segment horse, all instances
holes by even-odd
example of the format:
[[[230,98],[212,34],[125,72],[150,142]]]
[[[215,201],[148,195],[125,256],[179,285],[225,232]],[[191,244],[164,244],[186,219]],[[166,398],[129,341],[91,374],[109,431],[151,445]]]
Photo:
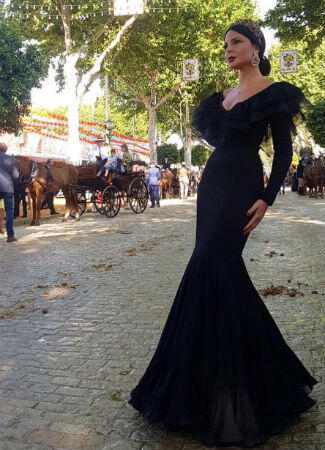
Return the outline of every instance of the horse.
[[[323,190],[325,178],[324,175],[325,161],[323,156],[320,156],[312,167],[312,176],[315,187],[315,198],[318,198],[318,192],[320,196],[320,197],[324,199]]]
[[[65,215],[62,221],[67,221],[70,215],[79,221],[77,188],[78,180],[78,171],[76,167],[71,164],[63,163],[59,165],[53,166],[49,169],[45,164],[35,162],[27,157],[21,156],[17,156],[16,158],[20,174],[24,183],[29,189],[32,198],[33,212],[33,218],[30,226],[36,226],[40,225],[41,209],[41,204],[45,193],[55,193],[61,189],[66,200],[66,210]]]
[[[306,187],[309,189],[309,198],[315,197],[315,193],[317,190],[317,185],[315,185],[315,182],[312,173],[312,166],[313,165],[309,164],[307,165],[306,165],[303,171],[303,179],[304,177]]]
[[[170,198],[172,191],[172,183],[174,176],[172,172],[168,169],[164,170],[161,171],[162,175],[158,182],[159,188],[159,197],[162,198]]]

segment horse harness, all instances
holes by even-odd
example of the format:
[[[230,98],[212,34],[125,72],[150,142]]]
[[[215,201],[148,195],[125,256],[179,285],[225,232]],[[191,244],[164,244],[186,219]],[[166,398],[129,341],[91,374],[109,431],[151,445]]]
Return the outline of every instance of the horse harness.
[[[30,173],[29,177],[25,180],[26,179],[22,179],[26,186],[32,182],[35,182],[39,184],[44,190],[44,192],[46,192],[47,184],[42,182],[41,180],[37,178],[37,177],[39,173],[39,169],[38,165],[35,161],[31,160],[31,164]],[[50,172],[50,166],[46,165],[46,169],[47,173],[46,179],[50,182],[54,182],[55,181]],[[56,181],[57,184],[61,189],[67,187],[64,185],[62,185]]]

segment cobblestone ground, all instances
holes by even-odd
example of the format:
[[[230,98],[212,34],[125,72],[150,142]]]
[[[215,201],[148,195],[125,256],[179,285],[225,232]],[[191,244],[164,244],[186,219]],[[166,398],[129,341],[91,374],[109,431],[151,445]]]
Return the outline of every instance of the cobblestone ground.
[[[182,202],[173,201],[159,209],[149,209],[140,217],[124,209],[116,219],[109,220],[99,215],[87,214],[80,223],[60,223],[57,217],[38,228],[16,227],[17,244],[8,244],[0,237],[1,267],[0,322],[0,450],[88,449],[149,450],[200,449],[205,448],[193,440],[167,432],[163,428],[148,425],[144,419],[126,403],[130,390],[134,387],[152,356],[182,275],[193,248],[195,225],[195,199]],[[320,381],[311,395],[318,400],[318,405],[303,415],[300,422],[282,435],[273,437],[261,448],[288,450],[325,450],[324,389],[324,306],[325,200],[312,200],[289,192],[284,196],[280,196],[261,224],[250,236],[244,255],[251,278],[259,290],[273,285],[297,289],[302,295],[279,288],[280,294],[264,296],[265,302],[289,344],[316,378]]]

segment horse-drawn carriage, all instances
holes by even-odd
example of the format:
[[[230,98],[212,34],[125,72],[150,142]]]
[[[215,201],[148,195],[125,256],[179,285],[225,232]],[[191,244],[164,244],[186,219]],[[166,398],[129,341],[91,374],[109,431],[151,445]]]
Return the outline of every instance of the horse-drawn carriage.
[[[97,170],[95,166],[78,166],[78,189],[79,215],[82,215],[85,211],[88,203],[92,203],[93,207],[100,213],[105,215],[110,218],[115,217],[119,212],[122,204],[129,207],[134,213],[139,214],[144,212],[148,203],[148,189],[145,180],[145,175],[143,171],[139,172],[121,173],[116,170],[112,170],[107,178],[97,176]]]

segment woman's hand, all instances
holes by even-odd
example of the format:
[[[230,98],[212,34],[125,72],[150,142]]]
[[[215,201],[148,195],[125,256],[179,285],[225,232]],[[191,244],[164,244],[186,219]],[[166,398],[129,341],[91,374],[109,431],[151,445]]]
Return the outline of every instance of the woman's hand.
[[[260,199],[258,199],[253,205],[246,213],[247,216],[251,216],[253,213],[253,215],[247,225],[244,227],[243,232],[244,235],[250,233],[259,223],[263,218],[268,207],[268,205],[264,200]]]

